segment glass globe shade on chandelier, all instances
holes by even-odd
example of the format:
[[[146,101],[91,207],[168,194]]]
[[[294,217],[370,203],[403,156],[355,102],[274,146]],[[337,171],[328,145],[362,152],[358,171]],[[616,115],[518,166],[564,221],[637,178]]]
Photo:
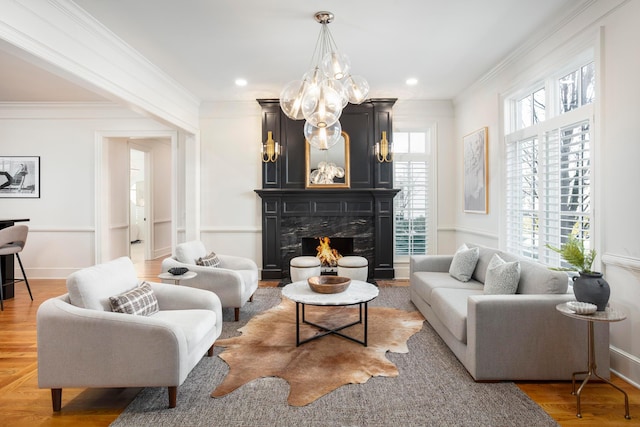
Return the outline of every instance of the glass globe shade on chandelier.
[[[285,115],[294,120],[305,119],[304,134],[308,143],[317,148],[324,150],[328,149],[338,141],[342,130],[339,121],[343,109],[348,103],[359,104],[365,100],[369,91],[369,83],[361,76],[351,74],[351,65],[348,57],[339,51],[327,25],[334,20],[334,16],[331,12],[321,11],[314,14],[314,19],[322,25],[312,59],[313,68],[305,73],[301,80],[295,80],[286,84],[279,95],[280,106]]]

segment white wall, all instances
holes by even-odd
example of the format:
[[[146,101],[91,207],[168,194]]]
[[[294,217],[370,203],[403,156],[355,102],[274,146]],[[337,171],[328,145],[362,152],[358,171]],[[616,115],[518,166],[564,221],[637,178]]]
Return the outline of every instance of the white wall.
[[[455,168],[450,168],[455,151],[453,104],[450,100],[398,100],[393,109],[393,125],[394,131],[409,132],[431,130],[433,138],[431,166],[432,192],[431,202],[434,209],[430,212],[429,225],[429,253],[447,253],[449,248],[453,248],[453,224],[450,219],[455,211]],[[409,268],[408,261],[395,257],[394,264],[396,278],[409,278]]]
[[[27,156],[41,156],[41,197],[37,199],[0,199],[0,216],[4,218],[29,217],[30,232],[28,242],[23,253],[23,261],[29,277],[38,278],[64,278],[77,269],[94,264],[96,260],[95,241],[96,226],[95,219],[96,132],[114,132],[167,131],[166,127],[129,111],[109,104],[24,104],[6,103],[0,105],[0,151],[2,155]]]
[[[611,364],[613,369],[636,384],[640,383],[640,236],[636,230],[637,214],[640,209],[640,201],[635,194],[635,185],[640,182],[640,169],[636,166],[640,155],[640,146],[637,142],[635,124],[640,114],[638,99],[640,92],[640,56],[635,54],[640,36],[640,28],[637,24],[640,14],[640,1],[609,1],[597,2],[570,22],[551,31],[545,29],[549,37],[533,44],[529,50],[506,60],[455,100],[455,139],[461,141],[462,136],[484,126],[489,127],[489,215],[464,214],[462,208],[462,181],[460,167],[456,171],[456,194],[455,225],[458,242],[468,240],[501,246],[502,203],[501,194],[505,189],[502,177],[503,133],[501,98],[532,75],[551,68],[560,61],[583,48],[585,42],[596,48],[601,42],[601,51],[596,50],[596,66],[600,73],[594,144],[594,160],[595,210],[598,257],[598,262],[611,286],[611,304],[627,313],[627,320],[611,325]],[[460,165],[461,153],[459,144],[454,159]]]
[[[261,145],[261,109],[257,101],[251,102],[223,102],[204,105],[201,110],[200,130],[201,186],[201,238],[208,249],[224,254],[243,256],[253,259],[260,267],[262,258],[261,243],[261,202],[254,190],[262,187],[260,151]]]

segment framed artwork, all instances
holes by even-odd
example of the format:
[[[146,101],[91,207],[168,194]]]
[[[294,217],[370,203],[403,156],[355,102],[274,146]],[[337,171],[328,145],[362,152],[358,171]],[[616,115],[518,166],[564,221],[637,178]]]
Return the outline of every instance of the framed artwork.
[[[463,137],[464,165],[464,212],[488,214],[488,159],[487,155],[488,143],[488,128],[484,127]]]
[[[26,156],[22,157],[16,156],[0,156],[0,198],[40,198],[40,156]]]

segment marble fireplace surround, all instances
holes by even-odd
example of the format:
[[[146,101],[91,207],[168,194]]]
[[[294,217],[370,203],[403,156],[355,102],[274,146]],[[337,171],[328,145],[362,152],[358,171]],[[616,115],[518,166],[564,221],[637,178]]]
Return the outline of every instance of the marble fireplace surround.
[[[294,189],[262,189],[254,191],[262,198],[263,260],[262,279],[280,279],[289,277],[289,265],[291,258],[302,255],[302,238],[313,237],[349,237],[354,239],[352,255],[364,256],[369,261],[369,278],[393,278],[393,198],[399,190],[391,189],[298,190]]]

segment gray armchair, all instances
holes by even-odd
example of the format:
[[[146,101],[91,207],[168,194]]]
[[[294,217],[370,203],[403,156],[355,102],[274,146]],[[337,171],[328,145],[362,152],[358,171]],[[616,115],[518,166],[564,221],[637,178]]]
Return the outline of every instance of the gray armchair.
[[[194,278],[182,281],[179,285],[207,290],[216,294],[220,299],[223,308],[233,307],[235,320],[239,321],[240,309],[248,301],[252,301],[253,295],[258,287],[258,267],[253,260],[242,257],[217,254],[220,263],[219,267],[200,266],[195,263],[200,258],[205,257],[210,253],[201,241],[189,241],[176,246],[175,255],[162,261],[162,271],[166,272],[173,267],[185,267],[198,274]]]
[[[150,283],[159,308],[157,313],[146,316],[111,312],[109,297],[123,293],[139,286],[131,259],[125,257],[106,263],[74,272],[67,280],[68,293],[46,301],[39,307],[37,315],[38,369],[39,388],[51,388],[53,411],[61,410],[62,387],[169,387],[169,407],[176,407],[178,388],[205,353],[213,356],[213,344],[222,331],[222,310],[220,302],[215,294],[197,289],[158,283]]]

